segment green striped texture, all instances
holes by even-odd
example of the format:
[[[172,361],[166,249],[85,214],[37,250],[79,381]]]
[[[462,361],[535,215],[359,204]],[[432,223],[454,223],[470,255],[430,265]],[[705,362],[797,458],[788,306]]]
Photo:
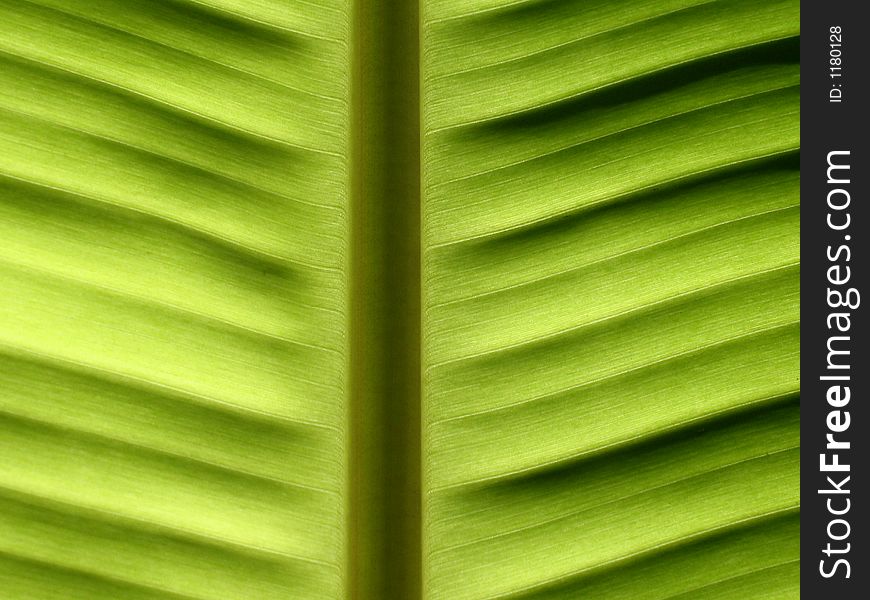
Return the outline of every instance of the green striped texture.
[[[423,4],[423,206],[424,564],[427,599],[533,599],[798,598],[798,586],[799,102],[798,3],[741,1],[429,0]]]
[[[11,599],[202,599],[339,598],[344,589],[347,276],[348,7],[341,1],[1,0],[0,9],[0,409],[0,596]]]
[[[386,599],[366,588],[366,576],[409,578],[393,589],[412,589],[420,565],[425,600],[606,600],[789,599],[799,597],[798,355],[799,333],[799,8],[797,0],[421,0],[421,99],[377,87],[411,79],[411,71],[367,77],[396,41],[370,47],[373,62],[354,63],[361,32],[381,31],[355,0],[0,0],[0,597],[12,600],[181,600]],[[366,381],[385,382],[383,389],[414,389],[414,376],[396,377],[386,355],[420,366],[422,423],[421,455],[422,557],[415,552],[415,512],[354,505],[353,488],[405,505],[355,474],[352,465],[414,464],[395,440],[414,440],[392,422],[350,423],[350,414],[373,420],[402,394],[371,408],[349,401]],[[421,120],[421,332],[419,341],[383,299],[418,286],[409,256],[388,257],[398,235],[414,240],[412,174],[390,172],[409,136],[376,120],[384,113],[411,123],[418,107]],[[354,438],[350,431],[378,431],[385,447]],[[359,553],[388,539],[403,540],[378,556]],[[380,215],[397,230],[375,232],[367,215]],[[410,70],[410,62],[391,55],[383,63]],[[382,521],[393,537],[374,540]],[[368,265],[370,283],[351,265]],[[383,97],[403,105],[376,107]],[[408,564],[380,564],[385,555]]]

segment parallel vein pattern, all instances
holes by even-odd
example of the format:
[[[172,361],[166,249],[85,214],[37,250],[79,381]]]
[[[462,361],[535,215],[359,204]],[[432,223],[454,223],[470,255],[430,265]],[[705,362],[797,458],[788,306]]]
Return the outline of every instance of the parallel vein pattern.
[[[7,598],[170,599],[337,598],[343,595],[346,418],[348,57],[349,8],[343,0],[0,0],[0,354],[0,591]]]
[[[566,598],[663,600],[670,598],[798,598],[799,135],[798,5],[791,0],[762,3],[739,0],[634,0],[618,3],[581,0],[427,0],[423,20],[423,196],[424,562],[427,599]]]

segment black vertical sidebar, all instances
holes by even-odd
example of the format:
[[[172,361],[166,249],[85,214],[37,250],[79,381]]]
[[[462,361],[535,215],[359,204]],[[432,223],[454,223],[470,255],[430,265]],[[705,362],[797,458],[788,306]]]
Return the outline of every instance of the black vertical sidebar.
[[[801,208],[801,259],[803,265],[801,287],[801,591],[805,598],[847,600],[870,597],[870,532],[867,527],[867,514],[870,509],[867,462],[870,449],[870,413],[867,409],[870,366],[867,356],[868,332],[865,297],[868,263],[866,235],[870,228],[870,212],[867,207],[868,155],[867,135],[868,85],[870,22],[863,18],[867,5],[857,1],[807,1],[801,5]]]

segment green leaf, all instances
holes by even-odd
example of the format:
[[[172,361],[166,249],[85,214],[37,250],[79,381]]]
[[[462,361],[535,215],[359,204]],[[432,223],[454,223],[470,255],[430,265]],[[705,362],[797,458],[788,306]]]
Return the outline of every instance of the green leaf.
[[[424,416],[425,589],[427,598],[797,598],[799,324],[798,169],[799,128],[798,13],[795,2],[505,2],[433,0],[424,4],[423,48]]]
[[[794,0],[420,0],[0,0],[0,571],[0,596],[16,600],[265,600],[290,598],[380,600],[797,598],[799,594],[799,134],[798,3]]]
[[[284,2],[0,1],[0,277],[4,298],[0,312],[0,533],[0,587],[7,598],[338,598],[345,586],[347,260],[348,6],[339,0],[321,0],[306,7]]]

